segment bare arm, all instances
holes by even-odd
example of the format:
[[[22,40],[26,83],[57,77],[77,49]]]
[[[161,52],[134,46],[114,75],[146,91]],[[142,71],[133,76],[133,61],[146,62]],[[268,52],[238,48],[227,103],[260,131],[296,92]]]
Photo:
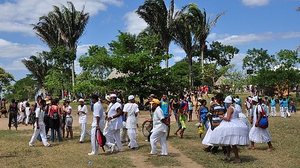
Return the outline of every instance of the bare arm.
[[[227,116],[222,118],[224,119],[222,120],[229,121],[231,120],[231,115],[232,117],[233,111],[234,111],[232,107],[230,107],[229,109],[228,107],[226,114],[227,112]]]

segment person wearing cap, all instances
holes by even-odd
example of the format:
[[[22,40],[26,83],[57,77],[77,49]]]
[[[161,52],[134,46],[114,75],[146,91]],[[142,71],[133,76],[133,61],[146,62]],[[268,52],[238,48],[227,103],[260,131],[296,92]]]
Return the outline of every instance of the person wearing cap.
[[[132,95],[128,96],[128,98],[129,102],[125,104],[123,109],[124,115],[126,119],[126,125],[128,136],[130,141],[128,145],[130,147],[128,148],[134,149],[138,148],[136,137],[137,119],[139,111],[138,105],[135,102],[134,96]]]
[[[106,126],[104,132],[104,134],[106,138],[108,143],[112,144],[116,144],[118,151],[122,151],[122,145],[120,133],[120,129],[123,127],[123,123],[122,118],[123,113],[121,105],[118,101],[117,103],[117,95],[115,94],[111,94],[110,97],[110,101],[111,103],[109,104],[108,109],[106,120]]]
[[[98,95],[92,95],[91,98],[93,105],[93,119],[91,131],[91,141],[92,151],[87,155],[98,155],[98,148],[99,150],[98,144],[96,138],[96,131],[98,130],[103,131],[104,127],[104,111],[101,103],[99,100],[99,99]]]
[[[210,124],[205,136],[202,141],[202,144],[209,146],[205,148],[204,151],[208,152],[217,153],[218,151],[219,146],[214,145],[210,143],[209,142],[211,135],[214,129],[221,123],[222,119],[222,118],[226,112],[226,109],[223,104],[223,94],[219,93],[215,95],[215,103],[211,105],[210,110],[209,114],[208,112],[209,124]]]
[[[167,130],[166,119],[161,108],[160,107],[160,102],[158,99],[154,99],[151,101],[152,107],[153,112],[154,110],[153,117],[153,128],[151,131],[152,133],[150,137],[151,150],[150,155],[156,155],[157,153],[157,145],[156,147],[157,142],[159,142],[161,147],[161,154],[159,155],[166,156],[168,155],[167,144],[166,137],[167,139]]]
[[[270,152],[273,148],[271,141],[271,137],[269,132],[267,128],[265,129],[258,127],[258,122],[262,116],[261,115],[261,114],[263,110],[262,103],[262,99],[256,96],[252,98],[253,107],[253,111],[250,122],[251,122],[252,126],[249,133],[250,144],[249,149],[255,149],[254,143],[267,143],[269,147],[268,151],[269,150]]]
[[[84,103],[84,99],[80,98],[82,99],[79,99],[78,112],[79,117],[80,133],[80,138],[79,142],[82,143],[83,143],[85,138],[86,132],[87,117],[87,113],[88,113],[87,107]]]
[[[224,116],[221,116],[222,120],[219,126],[215,128],[212,132],[210,137],[209,142],[210,143],[214,145],[221,145],[226,147],[226,155],[225,159],[226,161],[230,161],[230,153],[232,150],[235,155],[235,158],[234,163],[240,163],[241,161],[239,156],[238,151],[237,145],[242,146],[248,145],[249,143],[249,135],[248,137],[249,130],[247,125],[243,121],[239,119],[240,107],[238,104],[234,104],[233,98],[231,96],[227,96],[224,101],[225,105],[227,108],[226,114]],[[235,105],[239,106],[239,108],[236,108]]]

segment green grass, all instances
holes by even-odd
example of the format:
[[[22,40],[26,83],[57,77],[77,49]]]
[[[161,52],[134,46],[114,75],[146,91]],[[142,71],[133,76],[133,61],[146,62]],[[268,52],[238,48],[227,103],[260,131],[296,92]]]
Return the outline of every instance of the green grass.
[[[188,123],[188,127],[186,131],[183,140],[176,137],[171,137],[170,141],[173,146],[177,148],[183,153],[194,161],[204,166],[209,168],[218,167],[243,167],[247,168],[258,167],[281,167],[290,168],[299,167],[300,163],[300,147],[299,143],[300,135],[297,130],[300,126],[299,120],[300,118],[299,114],[295,114],[291,118],[285,119],[278,117],[270,118],[270,126],[269,130],[271,134],[272,138],[272,142],[275,149],[274,151],[270,152],[267,151],[267,144],[256,144],[256,150],[249,150],[244,147],[240,147],[240,155],[242,162],[241,164],[235,164],[229,163],[222,161],[223,155],[221,151],[215,155],[203,151],[204,146],[201,144],[200,139],[197,133],[197,129],[194,122],[192,123]],[[175,128],[175,124],[172,127],[173,131]]]

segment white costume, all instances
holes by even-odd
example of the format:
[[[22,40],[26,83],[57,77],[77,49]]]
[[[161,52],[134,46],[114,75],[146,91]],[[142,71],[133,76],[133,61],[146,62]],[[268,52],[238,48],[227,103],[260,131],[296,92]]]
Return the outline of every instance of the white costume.
[[[35,112],[36,116],[37,119],[38,117],[38,126],[36,121],[35,124],[34,132],[31,139],[29,143],[29,146],[33,146],[33,145],[36,140],[39,134],[41,137],[42,141],[45,147],[46,146],[50,146],[50,145],[47,141],[46,133],[45,132],[44,115],[45,112],[39,108],[36,108]],[[37,128],[39,125],[39,129]]]
[[[27,125],[29,121],[30,109],[30,107],[26,107],[25,109],[26,117],[25,124]]]
[[[271,141],[271,137],[269,133],[268,129],[263,129],[259,127],[255,127],[255,124],[257,120],[257,114],[261,112],[262,110],[262,109],[261,105],[255,105],[253,111],[253,125],[251,129],[250,128],[249,137],[250,141],[257,143],[266,143]]]
[[[136,133],[137,123],[137,119],[136,115],[137,115],[139,111],[138,106],[136,103],[128,103],[126,104],[125,105],[123,111],[128,114],[127,115],[126,126],[129,138],[130,141],[128,145],[130,148],[134,148],[138,147],[138,145],[136,139]]]
[[[110,121],[107,121],[106,126],[103,132],[107,140],[108,144],[116,144],[119,151],[122,151],[122,146],[120,134],[120,130],[123,126],[122,115],[119,116],[119,117],[111,119]],[[113,103],[115,104],[111,103],[109,104],[108,109],[109,109],[108,112],[107,117],[111,117],[111,118],[117,114],[117,109],[120,108],[121,110],[121,104],[118,102]]]
[[[104,111],[101,103],[98,100],[93,106],[93,119],[91,131],[91,142],[92,150],[92,154],[98,154],[98,148],[99,150],[98,143],[96,141],[96,133],[97,121],[96,117],[100,117],[99,124],[100,130],[103,131],[104,125]]]
[[[157,154],[157,150],[156,143],[159,142],[160,142],[161,148],[161,155],[168,155],[166,137],[167,139],[167,133],[166,135],[167,129],[167,125],[161,122],[163,121],[160,120],[164,119],[164,117],[162,109],[158,106],[155,110],[153,114],[153,126],[152,133],[150,137],[151,150],[151,154]]]
[[[249,143],[249,130],[247,125],[243,121],[239,119],[239,114],[241,111],[241,109],[239,105],[237,105],[236,109],[232,106],[228,108],[233,108],[233,112],[230,121],[228,121],[222,120],[222,121],[219,126],[214,129],[211,134],[210,138],[209,143],[216,145],[248,145]],[[227,116],[227,113],[224,115]]]
[[[81,106],[80,104],[78,107],[79,118],[80,130],[81,128],[80,133],[80,140],[78,141],[83,142],[86,134],[86,130],[87,118],[87,112],[88,114],[87,106],[85,105]]]

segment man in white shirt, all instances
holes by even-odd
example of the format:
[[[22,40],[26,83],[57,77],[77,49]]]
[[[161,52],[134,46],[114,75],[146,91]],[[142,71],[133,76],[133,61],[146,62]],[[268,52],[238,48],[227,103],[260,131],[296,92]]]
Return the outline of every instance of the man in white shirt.
[[[104,131],[104,134],[106,138],[108,143],[114,144],[114,143],[116,144],[119,151],[122,151],[122,146],[120,134],[120,129],[121,129],[123,125],[122,120],[123,111],[121,109],[121,105],[118,101],[117,103],[117,98],[116,94],[111,94],[110,96],[110,100],[111,102],[108,107],[107,120],[106,127]]]
[[[34,146],[34,142],[35,142],[39,134],[41,137],[42,141],[44,145],[44,146],[49,147],[50,145],[47,141],[46,133],[45,132],[44,115],[45,112],[44,109],[46,105],[46,104],[45,100],[43,100],[38,102],[39,106],[40,107],[37,107],[35,111],[36,117],[35,115],[36,119],[34,126],[35,126],[34,131],[34,132],[30,141],[29,144],[30,147]]]
[[[82,143],[84,142],[84,140],[86,133],[87,116],[88,110],[87,111],[87,107],[84,103],[84,99],[79,99],[78,113],[79,117],[79,122],[81,131],[80,132],[80,138],[79,142]]]
[[[151,150],[150,155],[155,155],[157,154],[157,150],[156,143],[159,142],[160,142],[161,148],[161,156],[166,156],[168,155],[166,138],[167,138],[167,133],[166,135],[167,129],[167,125],[165,124],[166,120],[163,114],[163,112],[159,105],[160,105],[160,101],[158,99],[154,99],[151,101],[152,107],[153,112],[154,110],[153,117],[153,126],[152,133],[150,137]]]
[[[126,120],[126,125],[127,131],[129,138],[130,141],[128,145],[130,147],[128,148],[134,149],[138,148],[138,146],[136,138],[137,119],[137,118],[139,111],[138,105],[135,102],[133,94],[128,97],[128,101],[130,101],[124,105],[124,109],[123,110]]]
[[[104,111],[101,103],[97,95],[92,95],[91,100],[92,98],[93,108],[93,119],[91,131],[91,143],[92,149],[91,153],[88,153],[88,155],[98,155],[98,143],[96,141],[96,130],[100,130],[103,131],[104,125],[104,114],[103,116]]]

